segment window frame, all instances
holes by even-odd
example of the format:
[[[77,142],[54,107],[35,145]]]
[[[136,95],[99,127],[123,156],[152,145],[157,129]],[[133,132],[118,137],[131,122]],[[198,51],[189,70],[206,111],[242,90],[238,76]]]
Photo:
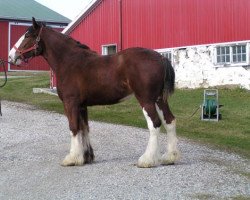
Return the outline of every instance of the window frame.
[[[220,46],[216,47],[216,62],[219,64],[230,64],[231,62],[231,50],[230,46]],[[229,56],[229,61],[227,61],[227,57]],[[218,62],[218,58],[220,58],[220,62]],[[224,57],[224,61],[225,62],[221,61]],[[218,56],[218,49],[220,53]],[[224,49],[224,54],[223,51],[223,47]],[[227,50],[228,48],[228,52]]]
[[[247,45],[236,45],[232,46],[232,63],[240,63],[247,62]],[[238,52],[238,48],[236,47],[242,47],[240,48],[241,52]],[[245,48],[245,53],[242,52],[243,48],[244,46]],[[243,55],[245,55],[245,61],[242,61],[243,58]],[[240,56],[241,60],[241,61],[238,61],[238,56]],[[234,52],[234,47],[236,51],[234,55]],[[236,61],[234,61],[234,57],[235,55]]]
[[[249,65],[249,43],[243,42],[245,43],[236,43],[226,44],[216,45],[214,48],[215,53],[214,56],[214,63],[216,67],[234,66],[244,66]],[[224,47],[229,47],[229,62],[218,62],[218,48],[222,48]],[[241,59],[243,54],[245,54],[246,59],[247,60],[243,61],[242,60],[238,62],[236,61],[234,61],[234,55],[236,56],[241,55]],[[239,47],[240,46],[245,46],[245,53],[242,53],[242,51],[239,55],[237,52],[237,47]],[[233,49],[235,46],[236,48],[236,54],[234,54]],[[226,53],[225,55],[227,55]]]
[[[102,55],[112,55],[114,54],[109,54],[105,53],[108,52],[104,49],[112,46],[115,46],[116,50],[115,54],[116,53],[118,52],[117,45],[118,44],[104,44],[106,45],[102,45],[101,48]]]
[[[167,58],[168,58],[168,59],[172,65],[173,67],[174,59],[174,53],[173,55],[174,52],[172,48],[170,49],[171,48],[167,48],[163,49],[158,49],[154,50],[156,51],[162,55],[163,56]],[[167,57],[162,54],[170,54],[170,60],[168,56]]]
[[[171,62],[172,62],[172,52],[170,51],[166,51],[164,52],[160,52],[161,55],[166,58]]]

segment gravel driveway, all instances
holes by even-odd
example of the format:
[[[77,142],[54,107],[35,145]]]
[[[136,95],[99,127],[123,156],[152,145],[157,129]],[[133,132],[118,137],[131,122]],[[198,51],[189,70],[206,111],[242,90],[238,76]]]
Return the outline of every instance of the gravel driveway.
[[[59,164],[69,150],[70,144],[70,137],[66,117],[55,113],[38,110],[31,106],[3,101],[2,106],[3,115],[0,119],[0,200],[42,199],[101,199],[167,199],[171,200],[178,199],[250,199],[250,161],[243,159],[239,156],[216,150],[181,139],[179,145],[183,158],[175,165],[146,169],[138,168],[134,165],[139,157],[144,152],[147,142],[149,133],[145,129],[95,122],[90,122],[91,139],[96,157],[95,164],[78,167],[61,167]],[[162,133],[162,140],[167,139]]]

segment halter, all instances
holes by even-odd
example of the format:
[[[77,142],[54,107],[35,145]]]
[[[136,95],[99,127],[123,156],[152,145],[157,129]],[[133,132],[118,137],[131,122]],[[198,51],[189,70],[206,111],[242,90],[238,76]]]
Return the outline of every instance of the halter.
[[[35,54],[36,56],[36,51],[39,46],[38,44],[40,40],[40,36],[43,28],[43,26],[41,26],[39,33],[35,41],[35,44],[31,47],[27,49],[23,50],[18,49],[14,44],[13,48],[20,54],[21,59],[25,61],[26,60],[23,54],[24,54],[33,50],[35,50]]]

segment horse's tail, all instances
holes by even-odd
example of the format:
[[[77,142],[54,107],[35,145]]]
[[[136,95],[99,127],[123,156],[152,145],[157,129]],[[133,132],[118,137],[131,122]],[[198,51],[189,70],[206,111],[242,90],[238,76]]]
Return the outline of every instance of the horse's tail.
[[[164,79],[163,96],[163,101],[166,102],[167,98],[174,92],[175,84],[175,72],[171,64],[167,58],[163,58],[163,63],[165,72]]]

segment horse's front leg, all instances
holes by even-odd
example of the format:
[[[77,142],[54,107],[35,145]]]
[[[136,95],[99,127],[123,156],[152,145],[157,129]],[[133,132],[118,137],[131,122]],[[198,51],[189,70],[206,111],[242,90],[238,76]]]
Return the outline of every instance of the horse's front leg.
[[[92,148],[89,141],[88,130],[87,118],[83,118],[88,115],[84,112],[87,112],[87,109],[83,110],[77,102],[73,101],[66,101],[65,100],[64,105],[65,112],[68,118],[70,131],[71,131],[71,143],[70,152],[65,158],[62,163],[62,166],[70,166],[83,165],[84,163],[92,161],[89,157],[91,157],[91,153],[86,153],[89,152],[93,152]]]
[[[80,110],[81,122],[84,131],[82,132],[83,136],[83,143],[84,161],[86,163],[92,163],[94,159],[94,155],[92,147],[90,143],[89,137],[89,133],[88,116],[87,107],[81,107]]]

